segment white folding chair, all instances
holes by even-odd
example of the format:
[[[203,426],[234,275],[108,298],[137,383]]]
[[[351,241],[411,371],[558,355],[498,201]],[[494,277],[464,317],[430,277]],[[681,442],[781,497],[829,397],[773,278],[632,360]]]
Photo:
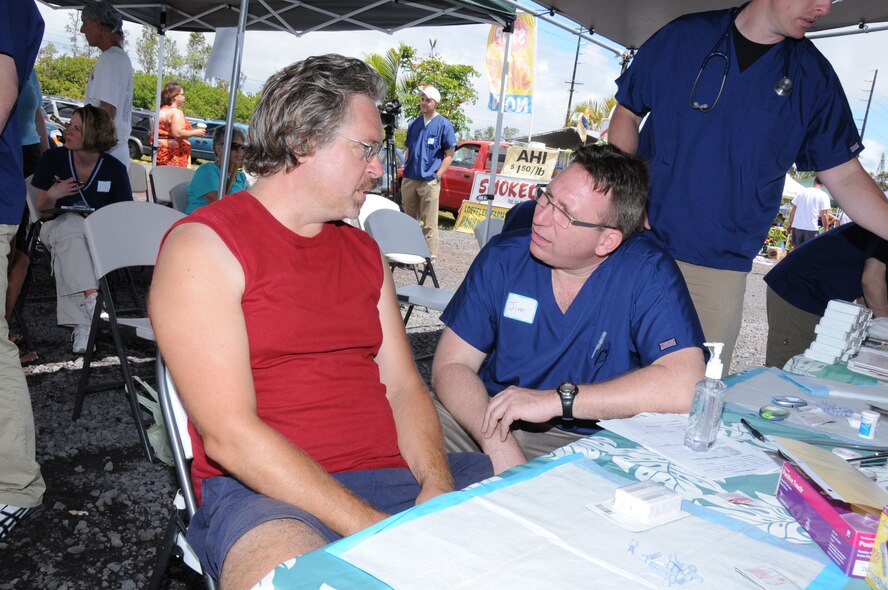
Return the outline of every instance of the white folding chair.
[[[474,228],[474,234],[478,243],[480,248],[484,247],[489,239],[502,232],[502,230],[504,223],[504,219],[500,218],[490,218],[488,223],[488,219],[485,219],[479,222]],[[489,235],[486,235],[488,225],[490,226]]]
[[[173,187],[170,191],[170,195],[173,208],[176,210],[184,213],[188,205],[188,188],[191,182],[183,182]]]
[[[195,172],[194,169],[175,166],[155,166],[150,170],[149,175],[154,202],[167,205],[172,205],[170,193],[171,189],[177,185],[184,182],[190,182]]]
[[[393,201],[380,195],[368,193],[359,213],[358,219],[359,227],[363,229],[367,217],[374,212],[381,209],[388,209],[396,211],[400,211],[399,206]]]
[[[159,590],[168,569],[170,559],[175,551],[180,551],[182,559],[191,569],[203,575],[208,590],[215,590],[215,582],[209,574],[203,571],[198,558],[185,538],[187,527],[198,508],[190,473],[190,465],[193,455],[191,440],[187,427],[188,419],[171,376],[159,352],[156,359],[156,370],[159,400],[174,461],[174,465],[179,486],[173,501],[173,510],[162,546],[158,552],[157,561],[147,588],[151,590]]]
[[[422,233],[419,223],[413,218],[403,212],[386,209],[379,209],[367,217],[364,228],[377,242],[381,250],[393,267],[398,263],[413,266],[416,273],[419,265],[423,265],[423,270],[417,277],[417,284],[400,287],[396,289],[399,301],[409,306],[404,320],[407,325],[414,306],[418,305],[437,310],[443,310],[454,294],[451,290],[440,287],[432,264],[431,255]],[[431,278],[434,288],[424,285],[426,278]]]
[[[131,190],[134,195],[137,193],[145,193],[145,201],[150,201],[149,193],[148,168],[137,162],[130,162],[128,169],[129,180],[131,186]]]
[[[154,267],[162,237],[175,222],[184,217],[182,213],[167,207],[151,203],[128,201],[105,206],[86,218],[84,226],[85,236],[92,260],[95,274],[99,281],[96,304],[83,363],[73,415],[75,420],[80,416],[86,392],[118,388],[119,383],[88,384],[95,345],[102,320],[107,321],[111,330],[130,407],[143,449],[150,462],[154,456],[147,437],[133,380],[121,335],[123,331],[145,340],[156,341],[146,312],[137,317],[118,317],[107,276],[115,270],[133,267]]]

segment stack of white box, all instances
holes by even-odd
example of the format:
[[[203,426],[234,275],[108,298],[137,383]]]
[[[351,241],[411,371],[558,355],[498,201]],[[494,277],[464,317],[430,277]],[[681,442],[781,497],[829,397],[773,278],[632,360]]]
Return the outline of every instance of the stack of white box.
[[[828,304],[826,311],[815,329],[816,337],[804,354],[805,357],[828,364],[834,363],[838,360],[846,361],[858,351],[866,335],[872,312],[869,308],[850,302],[838,300],[831,300]]]

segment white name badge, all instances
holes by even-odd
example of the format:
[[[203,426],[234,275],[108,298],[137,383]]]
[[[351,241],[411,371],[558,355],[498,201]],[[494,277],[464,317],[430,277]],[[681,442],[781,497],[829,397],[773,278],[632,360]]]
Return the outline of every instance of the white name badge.
[[[504,317],[520,321],[525,323],[532,324],[538,307],[538,303],[535,299],[509,292],[503,315]]]
[[[427,144],[431,146],[433,146],[435,142],[435,139],[433,138],[428,138],[427,140]]]
[[[111,187],[111,181],[101,181],[101,180],[97,182],[97,192],[105,193],[110,191]]]

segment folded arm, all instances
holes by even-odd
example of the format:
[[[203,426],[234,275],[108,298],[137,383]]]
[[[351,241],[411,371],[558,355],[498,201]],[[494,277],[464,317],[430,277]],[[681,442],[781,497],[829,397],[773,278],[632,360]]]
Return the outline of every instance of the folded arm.
[[[703,353],[700,348],[693,347],[683,349],[663,356],[647,366],[602,383],[580,384],[572,408],[574,418],[589,420],[620,418],[630,417],[642,412],[685,413],[689,411],[695,383],[703,377],[704,369]],[[554,389],[536,390],[511,386],[497,394],[491,401],[484,417],[482,432],[485,437],[493,437],[499,428],[499,439],[514,421],[519,420],[535,423],[541,423],[562,415],[561,401]]]
[[[865,261],[862,277],[862,288],[864,299],[867,305],[873,312],[876,317],[883,317],[888,316],[888,285],[886,285],[886,264],[875,258],[870,258]]]
[[[618,104],[613,114],[608,129],[608,142],[618,147],[629,154],[635,154],[638,148],[639,136],[639,131],[642,118],[623,106]]]
[[[213,230],[199,224],[188,224],[177,228],[169,235],[158,259],[149,300],[149,311],[160,349],[175,380],[187,412],[201,435],[207,455],[245,485],[266,496],[296,505],[315,515],[339,534],[348,535],[373,524],[386,516],[355,496],[326,473],[315,461],[260,419],[257,414],[246,327],[241,304],[245,279],[240,265]]]
[[[454,418],[475,440],[483,451],[491,458],[495,473],[500,473],[513,466],[526,462],[526,458],[517,441],[508,431],[508,424],[501,432],[502,436],[485,438],[482,427],[490,398],[483,383],[478,375],[478,371],[487,354],[470,345],[449,328],[445,328],[440,339],[434,359],[432,371],[432,384],[437,397]]]

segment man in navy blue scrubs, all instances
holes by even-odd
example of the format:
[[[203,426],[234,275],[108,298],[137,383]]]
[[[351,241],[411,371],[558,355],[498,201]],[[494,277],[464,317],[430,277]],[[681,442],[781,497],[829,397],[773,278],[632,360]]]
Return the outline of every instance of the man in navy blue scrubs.
[[[702,332],[681,273],[651,232],[636,232],[644,212],[649,178],[643,161],[604,144],[579,149],[572,164],[539,193],[531,227],[496,235],[481,252],[442,317],[446,325],[433,362],[432,385],[445,410],[439,409],[449,450],[482,450],[490,456],[496,473],[576,440],[597,429],[594,420],[627,417],[643,412],[688,412],[695,383],[703,377]]]
[[[888,203],[856,158],[863,148],[846,98],[832,66],[804,35],[831,8],[831,0],[753,0],[741,8],[683,16],[664,27],[643,44],[629,69],[618,79],[617,107],[609,128],[610,142],[649,161],[651,169],[651,190],[647,213],[650,227],[676,259],[688,285],[707,339],[725,343],[723,358],[727,371],[741,323],[746,276],[778,211],[785,175],[794,162],[798,169],[816,171],[826,187],[851,217],[872,231],[888,239]]]

